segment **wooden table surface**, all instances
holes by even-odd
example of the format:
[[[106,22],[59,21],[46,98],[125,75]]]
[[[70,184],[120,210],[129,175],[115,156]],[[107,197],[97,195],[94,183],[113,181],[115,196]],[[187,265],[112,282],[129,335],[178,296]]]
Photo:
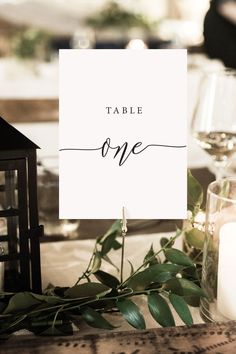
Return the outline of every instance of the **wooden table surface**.
[[[187,327],[187,326],[167,328],[161,328],[139,331],[111,332],[107,332],[99,334],[75,335],[71,337],[49,337],[21,336],[15,335],[6,341],[1,343],[0,350],[0,354],[11,354],[15,353],[24,354],[32,353],[37,354],[71,354],[75,353],[88,354],[139,354],[143,353],[148,354],[222,354],[227,353],[232,354],[236,353],[236,321],[231,321],[226,323],[204,324]]]

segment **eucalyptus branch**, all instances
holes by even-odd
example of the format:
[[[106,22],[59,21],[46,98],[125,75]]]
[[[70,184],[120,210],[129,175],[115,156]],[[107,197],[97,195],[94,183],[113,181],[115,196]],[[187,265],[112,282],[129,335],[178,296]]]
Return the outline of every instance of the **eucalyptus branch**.
[[[38,333],[49,329],[53,330],[56,325],[58,330],[68,334],[68,322],[64,320],[69,316],[69,326],[72,324],[71,315],[82,315],[84,320],[90,325],[100,328],[113,329],[115,327],[99,314],[108,310],[117,311],[124,316],[125,320],[134,327],[140,329],[145,329],[145,321],[138,305],[132,301],[132,297],[144,295],[147,302],[149,311],[156,322],[163,326],[171,326],[175,325],[172,313],[172,307],[176,310],[179,316],[185,324],[190,326],[193,322],[185,296],[186,292],[196,298],[204,297],[206,293],[199,287],[198,266],[194,272],[193,266],[197,264],[198,258],[201,252],[193,259],[183,252],[171,247],[175,241],[186,229],[179,230],[169,239],[161,239],[161,249],[154,253],[152,245],[142,263],[134,272],[132,267],[132,273],[125,281],[123,278],[125,258],[125,239],[127,228],[123,208],[123,221],[117,220],[104,235],[97,238],[86,269],[78,279],[74,286],[65,288],[56,287],[59,290],[41,295],[29,292],[11,293],[1,293],[0,334],[13,332],[22,328]],[[188,195],[190,211],[198,211],[202,203],[203,195],[202,188],[189,171],[188,176]],[[114,266],[113,262],[108,256],[109,251],[121,249],[120,279],[100,269],[103,259]],[[161,252],[165,253],[165,261],[157,260]],[[122,235],[122,243],[118,242],[116,238]],[[97,281],[91,281],[91,277],[94,273]],[[183,295],[180,295],[178,286],[183,290]],[[169,308],[169,300],[173,305]],[[64,312],[64,316],[57,317]],[[82,279],[84,284],[79,284]],[[158,310],[163,308],[163,313]],[[137,274],[137,278],[131,279]],[[175,276],[180,273],[180,277]]]
[[[178,230],[175,236],[170,238],[170,240],[166,243],[165,247],[162,247],[159,251],[155,252],[152,256],[145,261],[144,260],[143,264],[138,267],[125,281],[121,282],[121,283],[118,288],[122,288],[126,283],[144,267],[149,264],[149,262],[155,259],[155,257],[159,255],[160,253],[165,251],[168,247],[169,246],[181,235],[184,230]]]
[[[116,296],[108,297],[97,297],[93,299],[87,301],[81,304],[74,305],[65,309],[62,310],[62,312],[63,312],[74,309],[81,309],[81,307],[83,307],[87,305],[102,301],[107,300],[112,301],[110,300],[115,300],[126,297],[131,296],[133,293],[132,289],[130,289],[130,292],[124,293]]]
[[[150,289],[139,291],[134,291],[130,288],[129,291],[120,294],[116,296],[107,297],[103,296],[104,297],[99,297],[99,296],[90,300],[75,305],[73,300],[72,300],[66,304],[62,304],[42,309],[30,311],[29,313],[22,316],[18,316],[17,319],[6,328],[4,328],[3,332],[4,332],[15,326],[24,320],[30,317],[30,315],[47,311],[56,310],[55,313],[54,318],[52,322],[52,328],[54,328],[56,324],[57,316],[58,318],[59,313],[61,313],[69,311],[76,309],[80,309],[88,305],[91,305],[98,302],[102,302],[107,300],[111,301],[112,300],[118,301],[118,300],[123,298],[127,298],[131,296],[148,295],[153,292],[159,292],[162,290],[159,288],[153,288],[155,289]],[[52,314],[55,312],[53,311],[50,313]],[[1,330],[0,333],[2,332]]]
[[[65,305],[63,308],[60,312],[65,312],[74,309],[80,309],[85,306],[98,302],[107,300],[111,301],[112,300],[116,300],[116,301],[122,298],[127,298],[131,296],[148,295],[153,292],[159,292],[163,290],[159,288],[152,288],[154,289],[150,289],[139,291],[133,291],[131,288],[129,292],[123,293],[119,295],[110,297],[98,297],[87,301],[81,304],[73,305],[74,306],[69,306],[65,308]]]

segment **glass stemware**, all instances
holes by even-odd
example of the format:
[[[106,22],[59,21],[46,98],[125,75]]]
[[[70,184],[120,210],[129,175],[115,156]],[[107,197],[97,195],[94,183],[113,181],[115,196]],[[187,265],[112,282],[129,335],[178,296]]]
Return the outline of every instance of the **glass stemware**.
[[[198,100],[195,109],[192,122],[192,133],[200,147],[210,154],[213,160],[214,169],[217,180],[223,177],[225,169],[229,164],[233,155],[236,151],[236,70],[226,69],[214,72],[209,72],[204,74],[200,85],[200,90]]]

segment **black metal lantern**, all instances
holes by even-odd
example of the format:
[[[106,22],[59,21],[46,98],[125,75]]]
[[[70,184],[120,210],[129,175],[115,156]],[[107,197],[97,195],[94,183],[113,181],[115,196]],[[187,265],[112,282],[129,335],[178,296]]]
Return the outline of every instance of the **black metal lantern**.
[[[39,226],[38,217],[37,194],[37,182],[36,149],[39,147],[31,141],[0,117],[0,242],[1,246],[0,265],[4,264],[5,274],[5,283],[4,290],[9,291],[14,291],[31,290],[38,293],[42,292],[41,291],[40,248],[39,243],[39,238],[43,233],[43,227]]]

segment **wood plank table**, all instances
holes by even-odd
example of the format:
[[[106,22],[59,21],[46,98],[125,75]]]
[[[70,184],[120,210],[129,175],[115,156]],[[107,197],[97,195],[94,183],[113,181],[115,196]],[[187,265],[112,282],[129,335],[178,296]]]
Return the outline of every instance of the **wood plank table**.
[[[13,336],[5,342],[1,342],[0,353],[5,354],[10,354],[14,353],[25,354],[31,353],[38,354],[71,354],[75,353],[90,354],[139,354],[143,353],[148,354],[201,354],[205,353],[210,354],[222,354],[227,353],[232,354],[236,353],[236,321],[231,321],[226,323],[204,324],[196,325],[189,327],[185,326],[168,328],[159,328],[139,331],[109,332],[98,334],[77,335],[68,337],[45,337],[23,336]]]

